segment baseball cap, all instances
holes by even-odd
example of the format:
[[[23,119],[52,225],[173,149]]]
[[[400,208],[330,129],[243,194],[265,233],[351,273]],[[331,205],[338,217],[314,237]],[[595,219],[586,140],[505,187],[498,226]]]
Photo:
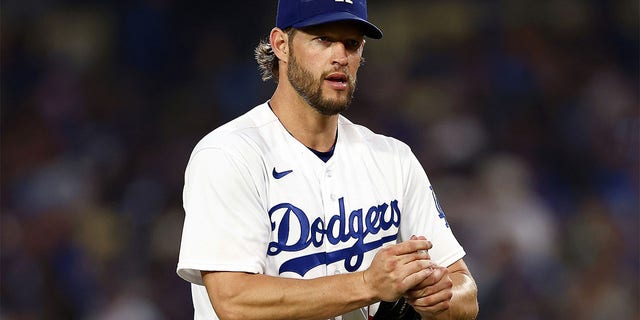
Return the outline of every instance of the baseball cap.
[[[348,20],[360,23],[363,27],[365,36],[375,39],[381,39],[383,34],[381,30],[367,20],[367,7],[366,0],[279,0],[276,22],[278,28],[285,29],[290,27],[299,28],[331,22]]]

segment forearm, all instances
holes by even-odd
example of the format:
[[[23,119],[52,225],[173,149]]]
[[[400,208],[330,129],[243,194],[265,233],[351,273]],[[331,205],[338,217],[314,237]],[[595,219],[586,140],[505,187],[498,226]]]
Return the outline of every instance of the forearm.
[[[476,319],[478,311],[477,294],[477,287],[472,277],[467,272],[455,272],[448,275],[453,283],[452,291],[453,295],[449,303],[449,309],[439,314],[434,318],[424,318],[425,320],[429,319],[444,320],[467,320]]]
[[[308,280],[291,279],[254,274],[248,274],[229,272],[206,273],[204,277],[210,299],[220,319],[325,319],[345,313],[376,302],[372,294],[366,290],[361,272],[331,276]],[[228,290],[209,290],[220,286],[225,286]]]

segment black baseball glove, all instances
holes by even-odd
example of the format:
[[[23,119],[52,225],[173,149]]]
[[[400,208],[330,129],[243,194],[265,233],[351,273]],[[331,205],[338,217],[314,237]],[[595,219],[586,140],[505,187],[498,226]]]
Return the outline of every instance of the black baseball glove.
[[[394,302],[388,302],[382,301],[379,306],[378,310],[375,315],[373,319],[376,320],[420,320],[421,318],[419,314],[407,303],[404,298],[400,298],[400,299]]]

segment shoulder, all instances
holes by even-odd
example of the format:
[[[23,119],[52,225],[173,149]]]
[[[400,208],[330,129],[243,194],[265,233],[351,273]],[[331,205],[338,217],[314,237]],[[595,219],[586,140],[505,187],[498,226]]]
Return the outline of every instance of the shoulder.
[[[185,174],[186,184],[195,181],[204,181],[225,180],[230,181],[239,177],[252,177],[254,181],[260,181],[265,174],[264,162],[268,149],[269,131],[275,131],[274,124],[277,120],[266,103],[254,108],[242,115],[224,124],[205,135],[194,147],[188,160]],[[208,180],[198,180],[200,177],[208,177]]]
[[[405,143],[397,138],[377,133],[362,125],[353,123],[344,116],[340,116],[339,121],[339,135],[351,144],[359,145],[359,144],[376,152],[387,153],[392,153],[398,155],[406,155],[407,153],[411,153],[411,148]]]
[[[205,135],[195,146],[192,151],[191,158],[195,155],[205,150],[221,150],[229,153],[233,153],[237,152],[242,153],[253,150],[261,150],[260,146],[263,142],[262,136],[277,119],[273,114],[266,103],[255,107],[244,114],[224,124]]]

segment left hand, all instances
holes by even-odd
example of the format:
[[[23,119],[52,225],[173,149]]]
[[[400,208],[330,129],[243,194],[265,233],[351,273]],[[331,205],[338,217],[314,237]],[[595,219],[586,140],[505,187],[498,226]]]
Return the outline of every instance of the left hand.
[[[443,312],[449,309],[451,299],[453,295],[452,289],[453,283],[449,276],[449,270],[445,267],[439,266],[434,264],[432,267],[432,273],[418,285],[406,292],[405,296],[408,303],[425,319],[430,319]]]

